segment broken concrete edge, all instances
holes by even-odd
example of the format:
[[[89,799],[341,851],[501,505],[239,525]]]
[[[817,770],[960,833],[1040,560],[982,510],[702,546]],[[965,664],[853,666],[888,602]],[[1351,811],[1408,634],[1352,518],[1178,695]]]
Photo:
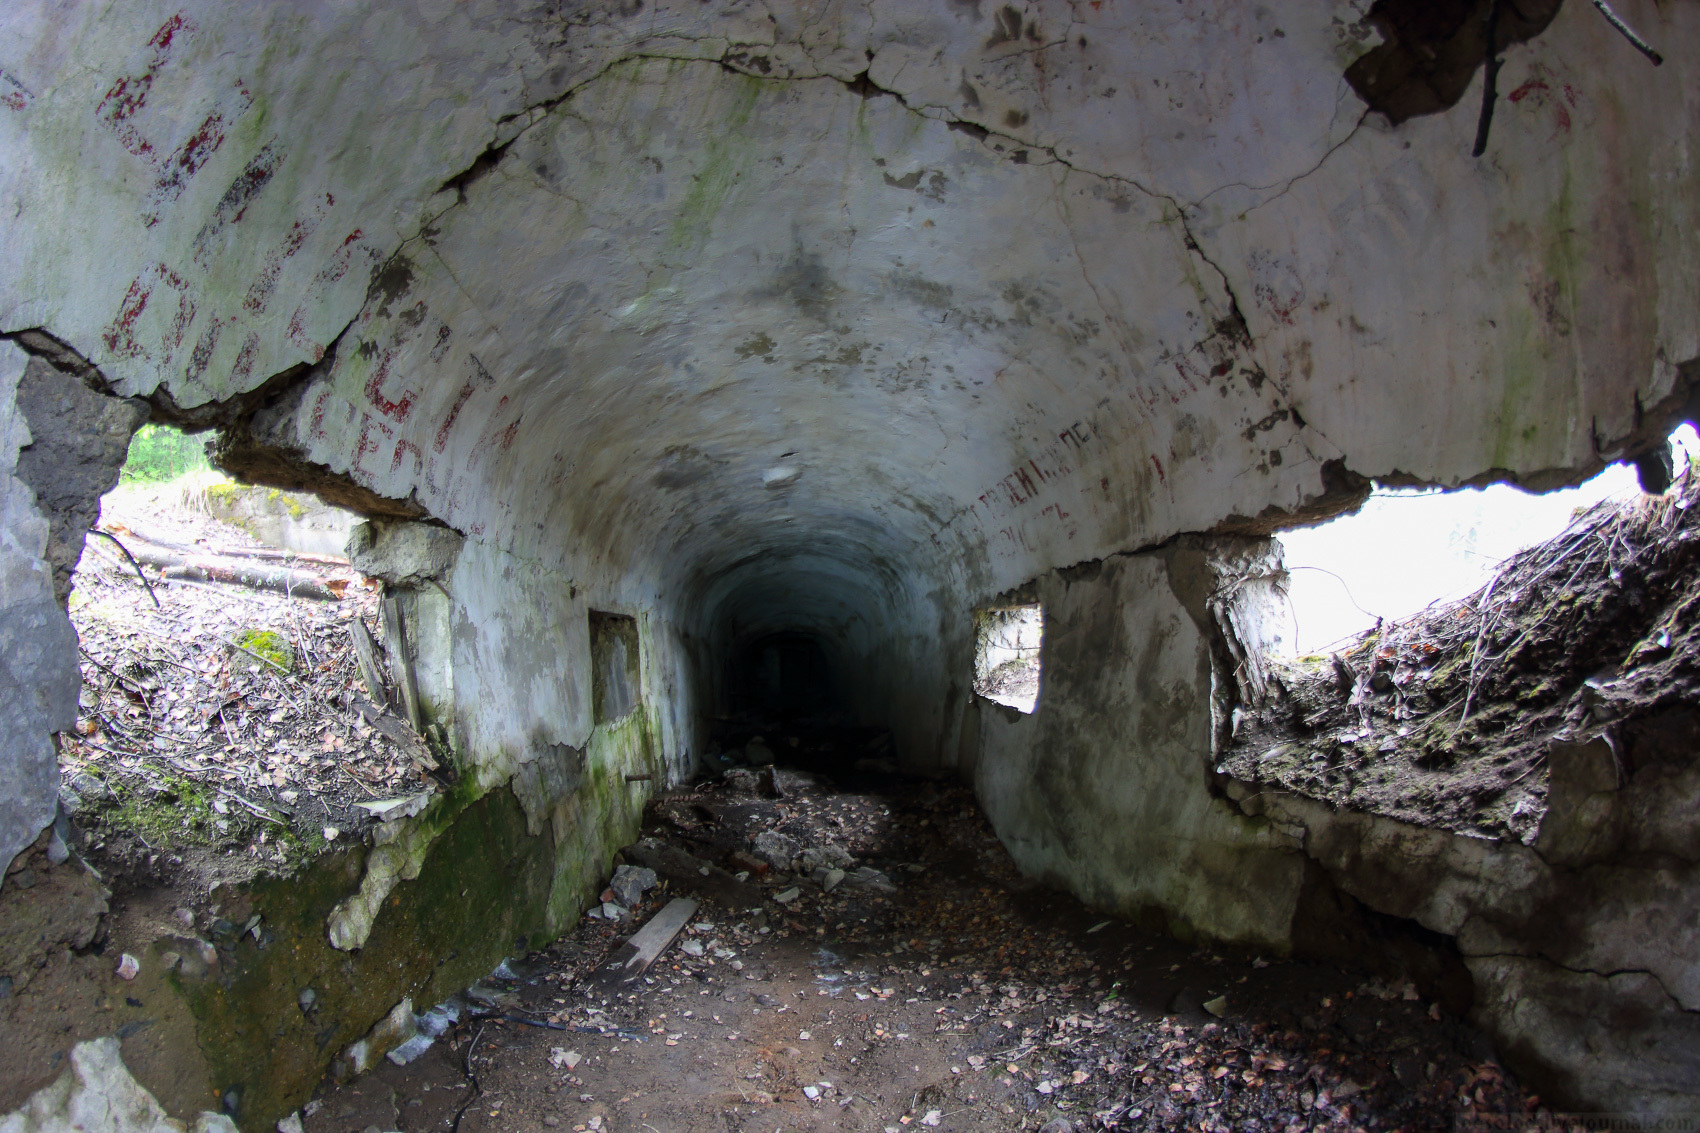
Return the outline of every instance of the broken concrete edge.
[[[1468,999],[1413,972],[1424,995],[1467,1017],[1491,1037],[1519,1074],[1543,1095],[1568,1106],[1675,1112],[1671,1105],[1692,1100],[1692,1094],[1667,1088],[1684,1074],[1670,1074],[1652,1094],[1639,1095],[1637,1081],[1656,1086],[1658,1079],[1633,1072],[1644,1057],[1645,1036],[1664,1034],[1674,1048],[1688,1048],[1700,1036],[1700,1002],[1685,1002],[1678,989],[1691,965],[1684,957],[1649,943],[1632,954],[1599,955],[1609,930],[1580,941],[1552,919],[1551,908],[1562,903],[1592,920],[1615,920],[1625,941],[1636,938],[1633,914],[1601,891],[1636,888],[1635,874],[1646,874],[1655,885],[1666,870],[1620,863],[1601,872],[1570,870],[1543,857],[1544,837],[1531,847],[1414,825],[1387,816],[1342,810],[1291,792],[1233,780],[1231,794],[1245,812],[1291,837],[1332,888],[1370,911],[1432,932],[1469,974]],[[1296,952],[1337,953],[1295,932]],[[1642,1020],[1627,1031],[1600,1021],[1626,1012]],[[1587,1055],[1580,1057],[1576,1032],[1586,1032]],[[1338,957],[1375,966],[1375,956]]]
[[[193,431],[220,428],[224,469],[253,483],[311,491],[327,502],[366,514],[417,518],[425,514],[416,501],[391,501],[298,455],[253,441],[247,426],[256,415],[299,392],[315,371],[304,364],[273,375],[250,391],[223,402],[183,409],[163,386],[141,399],[121,397],[97,365],[44,327],[0,333],[0,350],[8,351],[0,448],[5,448],[3,508],[7,531],[41,533],[30,562],[8,563],[0,582],[0,602],[8,611],[6,660],[0,663],[0,714],[6,736],[0,767],[19,789],[0,802],[0,865],[6,866],[52,821],[57,788],[56,749],[51,736],[74,724],[78,670],[74,632],[64,614],[72,572],[103,495],[117,484],[133,432],[149,419]],[[52,611],[26,594],[41,567],[48,569]],[[70,421],[54,409],[63,398],[52,396],[60,378],[74,382]],[[432,536],[427,544],[439,558],[443,537]],[[90,414],[107,424],[98,429],[86,427]],[[26,379],[41,396],[24,397]],[[67,458],[75,463],[72,476],[61,466]]]
[[[370,832],[370,847],[359,889],[332,909],[325,926],[331,946],[345,952],[363,948],[385,901],[400,882],[415,880],[433,844],[469,806],[493,791],[507,787],[525,810],[529,835],[540,835],[549,812],[564,798],[576,792],[583,778],[584,752],[551,744],[537,758],[521,763],[507,779],[485,784],[477,774],[461,775],[450,792],[418,795],[396,816],[380,822]],[[547,771],[557,748],[576,757],[575,773],[569,778]]]
[[[53,821],[57,804],[58,770],[53,734],[75,725],[79,677],[76,636],[55,593],[48,552],[53,526],[38,504],[35,491],[16,474],[20,451],[35,441],[27,419],[17,405],[16,393],[33,358],[13,341],[0,341],[0,527],[10,535],[0,545],[0,646],[0,776],[10,788],[0,798],[0,879],[15,859]]]
[[[1357,513],[1377,488],[1461,490],[1507,484],[1537,495],[1578,486],[1617,462],[1634,464],[1643,490],[1651,494],[1663,493],[1671,484],[1668,456],[1670,434],[1683,424],[1700,428],[1700,357],[1674,364],[1672,389],[1651,406],[1643,406],[1638,396],[1633,406],[1633,427],[1617,437],[1602,438],[1593,430],[1593,458],[1578,465],[1520,471],[1495,466],[1460,479],[1435,480],[1394,468],[1372,473],[1358,472],[1345,457],[1320,462],[1318,490],[1291,507],[1268,506],[1253,517],[1232,513],[1205,529],[1181,531],[1105,555],[1047,569],[1066,578],[1090,577],[1106,560],[1153,553],[1187,540],[1237,539],[1254,540],[1278,537],[1281,531],[1316,526]],[[989,609],[1036,602],[1036,577],[983,599],[978,606]],[[1659,475],[1659,457],[1666,459],[1663,481],[1648,479]]]
[[[419,815],[380,823],[372,834],[372,849],[368,855],[358,891],[337,905],[327,919],[327,935],[332,947],[348,952],[364,946],[385,900],[400,881],[416,879],[433,842],[476,797],[467,797],[464,791],[459,798],[436,796]]]
[[[118,1038],[109,1036],[77,1043],[72,1049],[65,1072],[54,1082],[36,1092],[20,1109],[0,1117],[0,1133],[58,1133],[63,1130],[100,1130],[104,1133],[240,1133],[235,1123],[226,1115],[203,1110],[190,1125],[170,1117],[150,1092],[137,1082],[123,1062]]]
[[[1163,723],[1152,730],[1131,719],[1117,743],[1142,755],[1129,772],[1149,784],[1194,792],[1195,820],[1162,851],[1181,860],[1183,880],[1161,866],[1114,876],[1092,862],[1095,855],[1123,861],[1140,852],[1139,835],[1072,826],[1056,817],[1100,768],[1091,743],[1052,707],[1006,727],[990,713],[977,714],[993,744],[965,767],[1003,840],[1025,871],[1143,927],[1187,939],[1347,963],[1415,982],[1427,997],[1483,1029],[1522,1075],[1546,1095],[1587,1109],[1632,1105],[1634,1049],[1659,1033],[1676,1043],[1700,1043],[1700,1016],[1671,994],[1686,978],[1682,944],[1644,926],[1646,908],[1690,908],[1694,866],[1643,868],[1627,846],[1610,864],[1598,859],[1616,844],[1572,829],[1561,839],[1562,797],[1535,848],[1400,823],[1248,784],[1204,764],[1212,746],[1231,738],[1231,714],[1241,697],[1254,698],[1257,605],[1278,598],[1282,575],[1270,540],[1189,535],[1139,555],[1117,556],[1039,577],[1037,589],[1057,638],[1047,641],[1047,680],[1060,685],[1064,705],[1090,698],[1112,712],[1132,684],[1154,684],[1168,711],[1196,721],[1184,737]],[[1628,973],[1623,1007],[1662,1004],[1647,1026],[1595,1034],[1590,1054],[1568,1049],[1561,1028],[1526,1024],[1531,1012],[1563,1016],[1560,1001],[1526,1007],[1499,997],[1492,982],[1509,956],[1531,988],[1594,978],[1588,1001],[1607,1008],[1616,992],[1610,973]],[[1573,779],[1576,812],[1594,815],[1618,778],[1611,753],[1585,748],[1555,762],[1559,779]],[[1607,928],[1584,932],[1562,913],[1567,901]],[[1616,1064],[1578,1085],[1565,1085],[1587,1061]],[[1130,796],[1121,818],[1136,829],[1137,796]],[[1040,799],[1037,809],[1009,802],[1019,794]],[[1687,1079],[1674,1067],[1659,1088]],[[1114,798],[1116,787],[1102,782],[1095,793]],[[1127,680],[1103,675],[1126,668]]]
[[[325,503],[367,516],[420,519],[429,513],[413,494],[403,501],[381,496],[351,476],[310,460],[303,450],[271,439],[263,424],[294,415],[312,378],[335,356],[327,352],[326,361],[315,367],[303,366],[281,374],[255,392],[257,396],[243,397],[229,414],[216,422],[218,437],[210,452],[213,465],[241,482],[312,493]]]
[[[404,997],[360,1039],[346,1047],[333,1062],[331,1072],[336,1081],[345,1081],[369,1072],[386,1055],[412,1038],[419,1031],[411,997]]]
[[[214,465],[242,483],[311,493],[326,503],[365,515],[417,519],[427,514],[416,499],[396,500],[379,495],[347,475],[307,460],[304,453],[256,439],[250,427],[256,416],[275,414],[282,405],[293,409],[306,385],[334,362],[337,338],[319,364],[299,363],[267,377],[251,389],[224,400],[184,407],[163,384],[138,398],[124,398],[96,364],[45,328],[37,327],[0,335],[33,356],[41,357],[59,370],[78,379],[90,391],[113,399],[137,402],[147,407],[145,421],[173,426],[191,433],[215,430],[220,434],[211,454]]]
[[[464,543],[464,535],[433,520],[411,521],[386,516],[375,516],[353,527],[345,551],[354,567],[366,576],[379,578],[390,585],[416,588],[428,584],[441,585],[450,573]]]
[[[593,739],[593,767],[580,794],[558,802],[540,834],[532,835],[514,792],[465,786],[463,795],[440,799],[418,818],[402,821],[383,846],[343,849],[297,879],[257,878],[217,894],[227,911],[264,913],[261,937],[220,944],[216,977],[183,975],[175,984],[196,1018],[196,1040],[209,1062],[209,1086],[220,1096],[235,1091],[240,1120],[260,1128],[298,1108],[340,1056],[342,1073],[373,1065],[385,1052],[401,1005],[441,1003],[487,974],[506,957],[538,949],[574,923],[607,879],[616,850],[636,836],[641,797],[634,791],[624,807],[607,805],[601,788],[617,780],[643,752],[630,733],[644,722],[640,713],[630,722]],[[330,909],[349,901],[349,888],[364,896],[373,878],[390,886],[358,949],[338,949],[326,936]],[[277,1030],[249,1026],[255,1015],[280,1022]],[[304,988],[316,994],[298,1005]]]

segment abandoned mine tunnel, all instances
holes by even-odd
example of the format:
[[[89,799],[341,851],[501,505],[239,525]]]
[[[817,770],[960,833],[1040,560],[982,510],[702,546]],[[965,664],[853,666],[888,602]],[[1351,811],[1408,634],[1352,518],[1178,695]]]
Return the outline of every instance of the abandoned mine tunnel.
[[[1700,491],[1666,439],[1700,414],[1700,65],[1700,6],[1638,0],[1363,0],[1197,5],[993,0],[269,3],[250,0],[12,1],[0,8],[0,1024],[0,1130],[588,1130],[1509,1128],[1583,1112],[1649,1122],[1700,1114],[1700,629],[1693,620]],[[1383,622],[1323,655],[1293,655],[1281,533],[1352,515],[1378,490],[1566,489],[1624,464],[1640,490],[1581,515],[1466,598]],[[142,431],[202,437],[216,469],[188,488],[125,496]]]

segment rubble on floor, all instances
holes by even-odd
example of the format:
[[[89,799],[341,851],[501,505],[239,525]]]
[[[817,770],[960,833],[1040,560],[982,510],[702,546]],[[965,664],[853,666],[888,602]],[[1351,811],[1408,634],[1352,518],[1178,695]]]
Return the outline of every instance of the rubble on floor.
[[[420,1058],[322,1093],[304,1114],[306,1133],[357,1133],[372,1119],[371,1094],[387,1097],[381,1128],[624,1130],[993,1129],[1097,1130],[1151,1128],[1242,1130],[1442,1128],[1477,1112],[1500,1120],[1534,1118],[1540,1103],[1520,1090],[1473,1031],[1406,984],[1180,943],[1109,920],[1018,875],[965,789],[927,781],[825,776],[776,768],[759,777],[735,772],[652,801],[642,841],[627,850],[656,881],[621,862],[613,901],[545,950],[517,960],[449,1007],[458,1018]],[[703,902],[677,940],[641,978],[611,986],[596,975],[611,953],[673,898],[687,894]]]
[[[1265,703],[1244,707],[1233,746],[1218,769],[1246,784],[1280,787],[1337,806],[1387,815],[1407,823],[1532,844],[1546,809],[1549,747],[1555,742],[1585,739],[1627,718],[1694,701],[1700,690],[1700,574],[1694,568],[1700,541],[1700,481],[1688,474],[1669,494],[1595,504],[1554,539],[1513,556],[1485,588],[1467,597],[1376,628],[1329,656],[1273,664]]]

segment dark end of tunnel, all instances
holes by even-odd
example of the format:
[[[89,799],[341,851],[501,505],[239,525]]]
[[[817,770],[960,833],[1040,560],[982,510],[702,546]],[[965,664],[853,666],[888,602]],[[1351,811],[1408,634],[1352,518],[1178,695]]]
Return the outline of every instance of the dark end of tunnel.
[[[838,690],[838,677],[821,640],[813,635],[799,632],[771,633],[747,644],[731,658],[727,680],[732,714],[764,719],[819,725],[842,722],[844,700]]]
[[[860,721],[853,710],[856,673],[847,673],[826,642],[814,634],[800,631],[781,631],[761,635],[735,649],[722,663],[727,712],[711,719],[703,769],[709,776],[736,766],[789,768],[829,775],[836,779],[888,776],[897,773],[896,750],[892,734],[885,724]]]

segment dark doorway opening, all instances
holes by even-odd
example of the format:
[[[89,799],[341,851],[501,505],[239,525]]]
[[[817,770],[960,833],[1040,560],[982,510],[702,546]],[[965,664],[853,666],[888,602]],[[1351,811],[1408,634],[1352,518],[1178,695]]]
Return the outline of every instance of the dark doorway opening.
[[[842,702],[830,659],[817,638],[803,633],[776,633],[759,638],[747,645],[736,658],[731,683],[733,713],[758,718],[789,721],[825,717],[841,711]]]

